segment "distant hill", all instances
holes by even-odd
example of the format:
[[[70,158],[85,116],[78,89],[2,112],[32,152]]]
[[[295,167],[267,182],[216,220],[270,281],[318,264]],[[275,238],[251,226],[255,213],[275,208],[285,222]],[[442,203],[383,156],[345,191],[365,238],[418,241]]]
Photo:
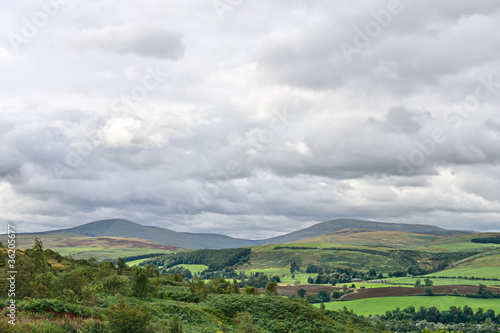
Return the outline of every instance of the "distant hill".
[[[209,249],[232,248],[247,246],[277,244],[292,242],[305,238],[315,237],[346,229],[366,229],[378,231],[398,231],[440,236],[449,236],[466,234],[472,232],[443,229],[435,226],[412,224],[372,222],[352,219],[340,219],[323,222],[288,234],[263,240],[251,240],[234,238],[220,234],[179,232],[159,227],[145,226],[123,219],[109,219],[89,223],[76,227],[37,233],[32,234],[70,233],[94,237],[121,237],[146,239],[162,244],[193,249]]]
[[[443,238],[442,236],[414,233],[402,231],[378,231],[367,229],[343,229],[341,230],[314,237],[299,239],[293,243],[321,243],[345,245],[366,246],[385,246],[399,248],[406,248],[412,246],[416,246],[428,243],[428,242]]]
[[[145,226],[123,219],[110,219],[97,221],[71,228],[43,232],[34,234],[63,233],[68,233],[84,235],[94,237],[100,237],[104,236],[138,238],[150,240],[162,244],[185,248],[198,249],[211,249],[240,247],[250,245],[255,245],[254,241],[234,238],[227,236],[218,234],[192,233],[183,233],[164,228],[149,226]]]
[[[337,219],[316,224],[308,228],[303,229],[284,235],[267,239],[260,242],[264,245],[271,244],[278,244],[292,242],[305,238],[310,238],[346,229],[368,229],[378,231],[399,231],[441,236],[450,236],[473,233],[473,231],[467,231],[449,230],[430,225],[395,223],[390,223],[367,221],[352,219]]]

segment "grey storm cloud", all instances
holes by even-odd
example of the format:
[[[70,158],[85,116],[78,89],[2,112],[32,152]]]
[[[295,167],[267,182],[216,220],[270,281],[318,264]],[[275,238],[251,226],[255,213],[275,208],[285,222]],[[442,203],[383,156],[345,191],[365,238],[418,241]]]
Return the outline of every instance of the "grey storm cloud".
[[[220,14],[209,2],[148,0],[136,3],[107,0],[99,3],[77,2],[63,8],[14,50],[7,37],[0,41],[0,118],[0,221],[15,221],[25,232],[67,227],[104,218],[124,218],[141,223],[192,232],[219,232],[238,237],[261,238],[288,232],[333,218],[348,217],[394,222],[425,223],[459,229],[498,230],[499,210],[500,120],[497,113],[500,101],[499,42],[500,6],[497,1],[357,1],[304,1],[242,2]],[[0,12],[1,35],[23,34],[24,25],[43,7],[8,2],[8,12]]]
[[[133,27],[121,26],[106,26],[101,29],[89,29],[82,31],[75,41],[75,48],[81,50],[94,50],[119,54],[133,54],[141,56],[173,59],[177,59],[183,56],[184,50],[184,46],[182,43],[182,36],[179,34],[156,28],[144,26]]]

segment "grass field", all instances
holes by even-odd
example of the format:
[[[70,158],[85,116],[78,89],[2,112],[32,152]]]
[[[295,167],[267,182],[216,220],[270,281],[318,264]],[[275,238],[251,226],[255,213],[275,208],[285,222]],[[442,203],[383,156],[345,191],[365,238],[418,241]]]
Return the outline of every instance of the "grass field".
[[[295,273],[294,277],[293,279],[289,269],[290,268],[282,267],[280,268],[262,268],[243,270],[236,270],[238,273],[243,272],[248,276],[251,273],[261,272],[271,277],[276,275],[280,277],[281,283],[288,284],[294,284],[296,280],[303,284],[307,283],[308,277],[315,277],[318,275],[315,273]]]
[[[58,252],[64,256],[71,254],[75,259],[88,259],[93,257],[100,261],[106,259],[116,259],[120,257],[134,256],[152,253],[172,253],[172,251],[159,249],[121,248],[111,249],[107,249],[85,248],[74,247],[72,248],[59,248],[53,249]]]
[[[429,274],[435,276],[441,276],[445,277],[456,276],[456,277],[461,276],[483,278],[500,278],[500,254],[495,254],[491,255],[464,262],[458,265],[453,268],[438,272]]]
[[[500,233],[481,233],[479,234],[469,234],[461,235],[450,237],[446,237],[434,240],[428,243],[423,246],[414,248],[414,249],[424,251],[438,251],[442,250],[447,251],[457,251],[466,250],[495,248],[499,248],[500,244],[496,244],[474,243],[470,239],[477,238],[499,236]]]
[[[458,306],[462,307],[465,305],[471,306],[475,312],[480,307],[486,310],[491,309],[498,313],[500,310],[500,299],[481,299],[447,296],[407,296],[403,297],[386,297],[374,298],[351,301],[341,301],[324,303],[327,310],[340,310],[345,306],[348,310],[352,310],[355,314],[367,316],[370,315],[382,315],[388,310],[394,310],[397,306],[402,310],[411,305],[418,309],[421,305],[428,308],[434,306],[440,310],[448,310],[450,306]],[[314,304],[318,308],[321,304]]]
[[[482,280],[461,279],[455,278],[457,279],[449,278],[431,278],[433,285],[474,285],[476,286],[480,284],[484,284],[488,286],[500,286],[500,281]],[[390,282],[397,284],[410,285],[414,285],[417,278],[399,278],[397,279],[391,279]],[[423,284],[425,278],[420,278]],[[437,274],[435,273],[429,275],[434,276]]]
[[[196,265],[184,264],[181,264],[173,266],[169,269],[171,269],[179,267],[183,267],[186,269],[190,270],[192,274],[195,274],[200,273],[208,268],[208,266],[204,265]]]
[[[34,245],[34,237],[38,237],[42,242],[45,249],[51,249],[59,253],[64,256],[71,255],[76,259],[88,259],[93,257],[99,260],[109,259],[153,253],[171,253],[175,251],[185,251],[185,249],[170,246],[143,239],[135,238],[109,237],[91,237],[68,233],[67,234],[59,233],[57,234],[25,235],[21,234],[16,236],[16,244],[19,249],[30,248]],[[6,237],[2,236],[0,242]]]
[[[375,231],[363,229],[347,229],[315,237],[299,240],[298,242],[322,243],[337,244],[342,244],[352,246],[366,246],[404,248],[411,246],[416,246],[431,241],[442,238],[440,236],[428,235],[397,231]]]
[[[393,284],[381,283],[365,283],[355,282],[351,282],[346,284],[347,283],[342,284],[342,283],[337,284],[337,286],[341,286],[345,284],[349,287],[354,283],[354,284],[356,287],[357,288],[365,287],[366,288],[370,288],[389,287],[394,287],[394,285]]]
[[[142,262],[151,259],[149,258],[142,258],[144,259],[133,260],[135,261],[130,261],[126,263],[128,267],[132,267],[136,265],[138,265]]]
[[[450,251],[473,250],[477,249],[479,250],[495,248],[500,248],[500,244],[486,244],[467,242],[461,243],[443,244],[429,245],[429,246],[414,248],[419,250],[428,251],[433,249],[439,251],[443,250]]]
[[[268,268],[244,270],[237,270],[237,272],[245,272],[246,275],[249,275],[251,273],[261,272],[271,277],[276,275],[280,277],[281,283],[288,284],[294,284],[296,280],[303,284],[307,283],[308,277],[315,277],[318,275],[315,273],[303,273],[299,272],[294,274],[294,279],[291,274],[289,268],[281,267],[283,268]]]

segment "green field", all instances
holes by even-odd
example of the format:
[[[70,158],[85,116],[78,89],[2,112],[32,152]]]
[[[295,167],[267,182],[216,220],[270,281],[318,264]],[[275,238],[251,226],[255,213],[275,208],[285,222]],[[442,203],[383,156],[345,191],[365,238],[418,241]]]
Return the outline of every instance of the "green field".
[[[500,254],[491,255],[482,257],[472,260],[464,262],[458,265],[453,268],[438,272],[430,274],[430,275],[447,277],[454,276],[459,277],[457,276],[484,278],[500,278]]]
[[[126,263],[128,267],[132,267],[133,266],[138,265],[142,262],[151,259],[149,258],[142,258],[144,259],[133,260],[135,261],[130,261]]]
[[[348,283],[341,283],[337,284],[337,286],[341,286],[345,284],[349,287],[353,284],[358,288],[364,287],[366,288],[370,288],[389,287],[394,287],[394,284],[382,283],[372,283],[362,282],[364,283],[356,282],[352,282]]]
[[[442,244],[430,245],[425,247],[421,247],[415,248],[420,250],[427,251],[434,249],[435,250],[459,251],[464,250],[486,250],[494,248],[499,248],[500,244],[486,244],[467,242],[462,243]]]
[[[451,278],[434,278],[430,277],[433,282],[433,285],[439,286],[440,285],[473,285],[478,286],[479,284],[483,284],[489,286],[500,286],[500,281],[484,280],[461,279],[455,278],[457,279]],[[391,279],[390,282],[394,284],[414,285],[417,278],[399,278],[395,279]],[[420,279],[423,283],[425,278],[421,277]],[[438,273],[434,273],[430,276],[434,276]]]
[[[294,277],[293,279],[289,269],[284,267],[279,268],[273,267],[275,268],[261,268],[245,270],[236,270],[237,273],[244,272],[247,276],[251,273],[262,272],[270,277],[275,276],[279,276],[282,284],[294,284],[297,280],[302,284],[306,284],[309,277],[315,277],[318,275],[315,273],[300,273],[302,272],[295,273]]]
[[[306,242],[311,243],[326,243],[334,245],[332,244],[342,244],[354,246],[390,247],[395,248],[405,248],[413,246],[417,246],[430,241],[439,240],[441,236],[430,235],[406,232],[402,231],[377,231],[362,229],[349,229],[330,233],[297,241],[302,243]]]
[[[479,299],[462,297],[444,296],[406,296],[402,297],[386,297],[374,298],[350,301],[338,301],[325,303],[326,310],[341,310],[344,306],[349,310],[353,310],[354,314],[367,316],[370,315],[382,315],[388,310],[393,310],[397,307],[404,309],[410,306],[414,306],[417,310],[421,305],[428,308],[434,306],[440,310],[448,310],[450,306],[458,306],[462,307],[465,305],[472,307],[474,311],[480,307],[486,310],[491,309],[498,313],[500,310],[500,299]],[[321,304],[314,304],[318,308]]]
[[[169,269],[173,269],[179,267],[185,267],[183,268],[190,270],[193,275],[199,273],[200,273],[205,270],[208,269],[208,266],[204,265],[198,265],[184,264],[181,264],[170,267]]]
[[[75,259],[87,259],[92,257],[98,260],[112,259],[116,259],[120,257],[134,256],[152,253],[166,253],[164,254],[172,253],[172,251],[159,249],[121,248],[111,249],[107,249],[85,248],[73,247],[75,248],[62,248],[54,249],[64,256],[71,254]]]

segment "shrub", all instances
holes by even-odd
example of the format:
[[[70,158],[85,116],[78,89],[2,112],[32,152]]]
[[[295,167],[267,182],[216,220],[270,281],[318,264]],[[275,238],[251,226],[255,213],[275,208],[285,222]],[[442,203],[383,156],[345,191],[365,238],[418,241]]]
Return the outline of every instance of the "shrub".
[[[108,320],[110,325],[110,331],[114,333],[127,333],[131,332],[138,333],[146,333],[150,332],[149,327],[148,328],[152,316],[143,309],[139,307],[132,307],[122,298],[119,303],[109,307],[107,311]]]

